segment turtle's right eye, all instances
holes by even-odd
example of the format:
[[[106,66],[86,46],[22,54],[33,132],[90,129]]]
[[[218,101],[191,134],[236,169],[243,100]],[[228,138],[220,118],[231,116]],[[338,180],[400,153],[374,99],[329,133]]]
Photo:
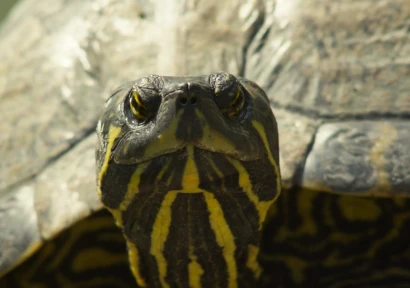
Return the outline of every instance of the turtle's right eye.
[[[129,93],[124,104],[124,108],[127,119],[130,124],[134,125],[138,125],[143,124],[147,122],[155,116],[159,108],[161,101],[162,97],[158,91],[150,87],[146,87],[134,86]]]

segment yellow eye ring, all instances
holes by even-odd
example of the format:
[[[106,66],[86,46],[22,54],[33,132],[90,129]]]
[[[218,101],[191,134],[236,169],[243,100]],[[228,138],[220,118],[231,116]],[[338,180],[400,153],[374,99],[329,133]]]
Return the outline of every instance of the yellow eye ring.
[[[133,90],[132,94],[133,96],[133,97],[138,105],[144,109],[146,109],[145,105],[142,102],[140,98],[140,96],[137,91]]]
[[[234,117],[238,115],[243,109],[245,102],[245,97],[242,90],[238,87],[237,91],[231,101],[227,109],[228,115],[230,117]]]
[[[130,97],[130,108],[135,117],[139,120],[143,120],[147,118],[147,111],[145,106],[142,102],[140,96],[137,91],[133,90],[132,93],[132,97]]]

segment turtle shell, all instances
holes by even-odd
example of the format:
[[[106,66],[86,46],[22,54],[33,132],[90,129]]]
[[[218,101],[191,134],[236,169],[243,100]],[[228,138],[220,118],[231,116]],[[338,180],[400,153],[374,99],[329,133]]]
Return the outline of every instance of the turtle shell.
[[[245,75],[261,84],[269,96],[280,127],[282,180],[286,188],[296,185],[313,190],[350,194],[382,196],[409,196],[410,190],[410,124],[410,83],[408,79],[410,72],[408,57],[410,46],[407,18],[410,14],[410,4],[405,1],[387,1],[373,5],[365,1],[356,3],[321,0],[295,1],[278,2],[272,11],[272,22],[266,22],[259,30],[249,48]],[[269,63],[260,59],[270,59]]]
[[[197,5],[183,5],[178,1],[156,4],[145,1],[37,1],[23,0],[0,29],[0,49],[2,53],[0,64],[0,112],[5,120],[0,123],[0,252],[0,276],[24,261],[44,243],[83,218],[102,208],[95,190],[94,149],[95,141],[94,130],[107,96],[118,84],[153,73],[164,75],[197,75],[224,70],[254,80],[267,91],[279,125],[281,170],[285,190],[273,209],[265,230],[264,261],[269,281],[289,287],[306,283],[329,286],[347,287],[362,280],[375,271],[389,284],[405,285],[410,283],[410,250],[403,245],[408,241],[410,184],[410,70],[408,55],[410,50],[409,27],[410,5],[407,0],[389,0],[378,3],[330,0],[250,1],[205,1]],[[352,267],[361,268],[357,274]]]

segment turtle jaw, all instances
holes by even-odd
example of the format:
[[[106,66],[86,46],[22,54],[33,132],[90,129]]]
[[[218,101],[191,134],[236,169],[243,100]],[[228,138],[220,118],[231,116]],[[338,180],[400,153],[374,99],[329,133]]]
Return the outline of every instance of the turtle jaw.
[[[237,150],[233,149],[226,151],[222,148],[218,149],[220,147],[209,146],[200,142],[198,143],[192,141],[188,142],[181,142],[170,148],[165,148],[164,150],[160,150],[156,151],[150,155],[147,155],[134,160],[132,165],[136,165],[150,161],[156,158],[161,158],[165,156],[169,156],[181,150],[188,150],[193,148],[209,152],[211,152],[223,155],[227,157],[235,159],[239,161],[252,161],[259,160],[263,157],[259,157],[259,155],[250,155],[244,154]],[[114,159],[116,154],[115,151],[112,152]],[[189,155],[187,154],[183,155],[180,157],[186,157]],[[121,160],[120,160],[119,164],[123,164]]]
[[[268,159],[260,159],[252,161],[242,161],[223,154],[200,149],[192,145],[188,145],[178,151],[157,157],[135,165],[127,165],[111,162],[100,184],[103,202],[113,214],[127,241],[132,269],[139,285],[151,287],[166,287],[174,283],[186,283],[187,287],[200,287],[198,278],[208,286],[235,287],[239,281],[244,281],[250,287],[254,287],[262,271],[256,259],[259,249],[259,233],[267,211],[275,199],[278,193],[273,167],[267,167]]]

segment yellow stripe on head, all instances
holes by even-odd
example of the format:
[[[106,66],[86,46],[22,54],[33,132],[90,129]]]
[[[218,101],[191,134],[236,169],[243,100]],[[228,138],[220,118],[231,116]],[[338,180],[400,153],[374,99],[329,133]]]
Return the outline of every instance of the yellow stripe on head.
[[[199,176],[198,171],[196,165],[194,161],[194,148],[192,145],[188,145],[187,148],[187,154],[188,152],[187,160],[184,171],[182,179],[182,186],[184,191],[190,191],[195,192],[199,187]]]
[[[257,131],[259,135],[262,139],[265,149],[267,153],[269,162],[271,163],[274,168],[276,176],[277,188],[277,192],[278,192],[274,200],[278,197],[281,191],[281,185],[280,172],[279,167],[272,155],[270,148],[269,143],[266,136],[266,132],[264,126],[260,123],[254,120],[252,122],[253,127],[257,130]]]
[[[146,107],[141,101],[140,96],[137,91],[133,90],[133,97],[139,106],[145,109],[146,109]]]
[[[119,135],[121,131],[121,128],[116,126],[110,125],[107,140],[107,146],[103,164],[102,165],[100,172],[98,176],[98,187],[97,191],[100,198],[101,200],[101,192],[100,188],[101,186],[101,182],[108,168],[109,160],[110,160],[112,151],[113,145],[116,139]]]

